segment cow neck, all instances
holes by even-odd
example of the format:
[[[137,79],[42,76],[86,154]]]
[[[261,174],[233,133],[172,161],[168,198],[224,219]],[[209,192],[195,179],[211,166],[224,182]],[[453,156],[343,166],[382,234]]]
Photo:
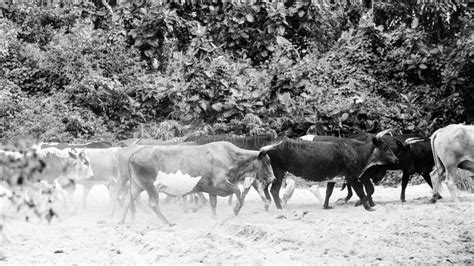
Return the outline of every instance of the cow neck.
[[[360,178],[366,170],[376,164],[369,164],[369,162],[373,153],[375,149],[375,147],[372,142],[373,141],[366,141],[368,142],[359,143],[355,143],[356,147],[357,156],[356,157],[358,160],[357,164],[358,168],[359,169],[354,169],[357,173],[357,177]]]
[[[239,148],[235,146],[229,151],[233,153],[232,154],[233,162],[237,165],[230,170],[230,177],[234,183],[239,180],[243,177],[248,175],[248,173],[256,171],[255,167],[249,167],[257,157],[259,152],[257,151],[247,150]]]

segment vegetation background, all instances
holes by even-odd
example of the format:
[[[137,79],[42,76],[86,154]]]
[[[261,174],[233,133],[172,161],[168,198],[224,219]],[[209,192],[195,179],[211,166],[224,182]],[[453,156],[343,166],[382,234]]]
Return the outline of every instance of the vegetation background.
[[[195,132],[199,133],[254,134],[272,131],[294,137],[313,132],[323,135],[345,136],[350,133],[361,131],[375,132],[387,128],[395,128],[399,133],[412,132],[430,134],[437,128],[453,123],[472,123],[474,119],[474,25],[471,12],[461,3],[440,3],[418,4],[414,1],[404,0],[393,3],[375,3],[373,13],[361,5],[335,5],[323,7],[313,4],[288,1],[284,4],[256,3],[252,5],[237,5],[221,2],[196,5],[158,4],[147,1],[109,6],[106,1],[87,2],[76,5],[39,6],[36,0],[1,9],[4,18],[0,19],[0,140],[4,144],[22,136],[28,136],[47,141],[74,142],[94,140],[116,141],[134,136],[141,129],[144,137],[167,139]]]

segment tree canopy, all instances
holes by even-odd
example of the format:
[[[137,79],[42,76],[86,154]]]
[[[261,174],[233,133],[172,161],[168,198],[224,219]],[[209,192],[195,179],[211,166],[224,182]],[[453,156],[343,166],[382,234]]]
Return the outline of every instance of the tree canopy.
[[[472,15],[464,5],[456,3],[436,3],[418,4],[414,1],[407,0],[394,3],[376,3],[373,12],[360,5],[333,6],[326,8],[306,3],[236,5],[222,2],[197,5],[159,5],[145,1],[110,7],[85,3],[78,6],[42,7],[31,4],[17,5],[5,11],[5,18],[0,19],[0,115],[0,139],[6,143],[18,136],[33,136],[48,141],[70,141],[99,139],[116,140],[130,137],[142,126],[146,137],[169,138],[187,134],[189,130],[213,133],[248,134],[271,131],[296,136],[305,134],[310,128],[319,134],[342,136],[355,132],[394,128],[401,132],[419,132],[427,134],[444,125],[463,122],[472,123],[474,111],[474,36]]]

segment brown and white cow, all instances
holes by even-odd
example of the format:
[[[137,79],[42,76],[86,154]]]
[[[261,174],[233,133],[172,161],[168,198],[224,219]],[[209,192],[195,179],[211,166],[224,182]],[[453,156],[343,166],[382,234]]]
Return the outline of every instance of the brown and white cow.
[[[456,184],[459,179],[457,168],[459,168],[470,171],[474,174],[474,126],[472,125],[453,124],[437,130],[430,136],[433,156],[435,162],[436,172],[431,173],[431,179],[433,187],[433,196],[431,200],[434,204],[440,197],[439,192],[441,188],[441,181],[445,179],[447,186],[454,201],[459,201],[456,190]]]
[[[234,193],[239,201],[234,208],[234,213],[238,214],[242,205],[241,192],[236,184],[242,179],[248,176],[257,174],[262,182],[272,182],[274,177],[269,158],[264,151],[254,151],[241,149],[228,142],[214,142],[198,146],[157,146],[133,147],[125,148],[121,156],[129,158],[128,170],[130,175],[130,190],[131,198],[126,205],[121,222],[123,223],[130,205],[142,191],[146,190],[149,197],[149,205],[164,224],[171,225],[161,212],[159,206],[159,198],[158,194],[160,185],[156,183],[159,172],[167,174],[181,172],[195,178],[201,177],[196,184],[188,193],[201,192],[209,193],[212,215],[216,215],[217,196],[227,196]]]

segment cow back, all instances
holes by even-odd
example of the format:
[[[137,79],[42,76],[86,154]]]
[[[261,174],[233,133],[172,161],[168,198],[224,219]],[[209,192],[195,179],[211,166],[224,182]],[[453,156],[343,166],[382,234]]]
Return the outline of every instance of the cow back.
[[[56,179],[61,177],[64,178],[78,180],[85,178],[90,178],[92,175],[92,170],[89,163],[91,161],[87,158],[83,160],[79,158],[74,158],[70,156],[71,149],[67,148],[61,150],[56,148],[50,148],[40,149],[38,152],[38,156],[45,162],[46,166],[41,173],[38,174],[38,179],[43,179],[51,183]]]
[[[117,152],[123,148],[115,147],[110,148],[100,149],[86,149],[85,151],[90,161],[90,162],[94,176],[89,180],[94,181],[108,181],[117,178],[119,174],[119,164]]]
[[[202,145],[214,142],[224,141],[229,142],[242,149],[253,150],[258,150],[262,147],[269,144],[273,139],[272,135],[266,134],[262,134],[264,135],[260,135],[241,137],[237,137],[225,135],[210,135],[192,136],[188,137],[183,141],[188,142],[194,142],[199,145]]]
[[[253,151],[241,149],[228,142],[213,142],[207,144],[196,146],[183,146],[179,145],[171,146],[157,146],[159,145],[137,147],[125,151],[129,155],[129,161],[134,172],[134,175],[142,179],[145,183],[155,179],[159,171],[168,174],[180,171],[193,177],[201,176],[205,186],[214,186],[216,180],[210,180],[214,178],[227,179],[234,184],[248,169],[246,167],[258,158],[258,151]]]
[[[112,143],[103,141],[99,141],[97,142],[93,142],[81,144],[58,143],[41,143],[40,146],[41,149],[50,148],[54,148],[62,150],[64,149],[71,148],[79,149],[82,148],[94,149],[109,148],[113,146]]]

